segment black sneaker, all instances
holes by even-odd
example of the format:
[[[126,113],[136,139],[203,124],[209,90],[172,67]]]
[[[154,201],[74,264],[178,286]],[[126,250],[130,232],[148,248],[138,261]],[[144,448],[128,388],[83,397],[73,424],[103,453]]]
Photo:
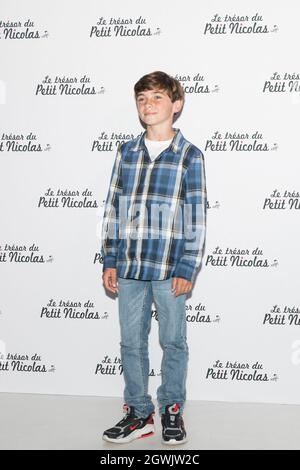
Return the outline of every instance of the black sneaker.
[[[124,413],[126,413],[125,417],[121,420],[113,427],[104,431],[102,438],[108,442],[121,443],[128,443],[136,439],[147,437],[153,435],[155,430],[154,425],[153,416],[154,412],[150,414],[147,418],[140,418],[136,416],[134,412],[134,408],[124,404],[123,409]]]
[[[162,431],[162,444],[173,445],[182,444],[187,442],[187,438],[183,420],[183,418],[180,412],[180,406],[176,403],[172,405],[167,405],[165,408],[165,413],[161,415]]]

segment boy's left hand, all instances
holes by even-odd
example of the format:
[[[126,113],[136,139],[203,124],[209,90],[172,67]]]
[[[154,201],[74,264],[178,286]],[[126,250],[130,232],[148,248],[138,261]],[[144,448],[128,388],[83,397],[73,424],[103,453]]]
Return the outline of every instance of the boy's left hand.
[[[174,277],[172,280],[172,293],[174,293],[176,297],[182,294],[190,292],[192,289],[193,284],[192,282],[185,279],[184,278]]]

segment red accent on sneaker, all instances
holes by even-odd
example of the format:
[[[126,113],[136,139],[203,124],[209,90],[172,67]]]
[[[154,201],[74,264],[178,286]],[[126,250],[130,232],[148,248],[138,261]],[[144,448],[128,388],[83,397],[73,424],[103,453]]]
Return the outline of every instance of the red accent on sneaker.
[[[130,430],[132,431],[138,427],[140,423],[138,423],[135,425],[130,426]]]
[[[155,434],[152,430],[151,432],[141,435],[143,436],[138,437],[138,439],[140,439],[150,437],[150,436]]]
[[[154,424],[154,422],[153,415],[156,413],[153,412],[149,417],[146,424]]]

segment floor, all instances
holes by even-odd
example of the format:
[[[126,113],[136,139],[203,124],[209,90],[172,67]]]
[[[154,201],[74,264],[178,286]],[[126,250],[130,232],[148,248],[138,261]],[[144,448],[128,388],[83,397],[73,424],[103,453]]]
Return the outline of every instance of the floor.
[[[111,444],[102,440],[102,431],[112,426],[123,417],[121,398],[112,398],[54,395],[0,393],[0,414],[1,418],[0,449],[51,449],[118,450],[133,449],[150,450],[169,449],[169,447],[161,444],[161,427],[158,414],[155,415],[156,434],[152,436],[121,445]],[[300,449],[300,406],[292,405],[237,403],[188,401],[185,408],[184,419],[189,440],[186,444],[175,448],[189,450],[237,449]]]

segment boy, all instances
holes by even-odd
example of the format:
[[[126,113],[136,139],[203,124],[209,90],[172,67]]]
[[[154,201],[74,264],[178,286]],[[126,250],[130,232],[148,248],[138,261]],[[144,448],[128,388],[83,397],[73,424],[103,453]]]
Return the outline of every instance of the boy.
[[[185,303],[187,293],[191,291],[194,279],[203,255],[206,227],[206,193],[204,159],[202,152],[195,146],[186,140],[179,129],[171,127],[175,116],[183,109],[184,91],[179,81],[163,72],[157,71],[142,77],[134,86],[135,97],[139,117],[146,126],[146,130],[142,135],[119,146],[112,173],[105,208],[102,233],[103,278],[104,288],[113,293],[118,293],[118,302],[121,337],[121,357],[125,384],[123,409],[126,415],[114,427],[106,430],[102,438],[110,442],[125,443],[154,433],[154,406],[148,391],[149,361],[148,352],[148,337],[150,329],[152,301],[156,303],[158,318],[159,338],[163,353],[161,368],[162,379],[157,395],[162,426],[162,443],[173,445],[185,443],[187,439],[182,413],[186,398],[186,383],[188,356]]]

